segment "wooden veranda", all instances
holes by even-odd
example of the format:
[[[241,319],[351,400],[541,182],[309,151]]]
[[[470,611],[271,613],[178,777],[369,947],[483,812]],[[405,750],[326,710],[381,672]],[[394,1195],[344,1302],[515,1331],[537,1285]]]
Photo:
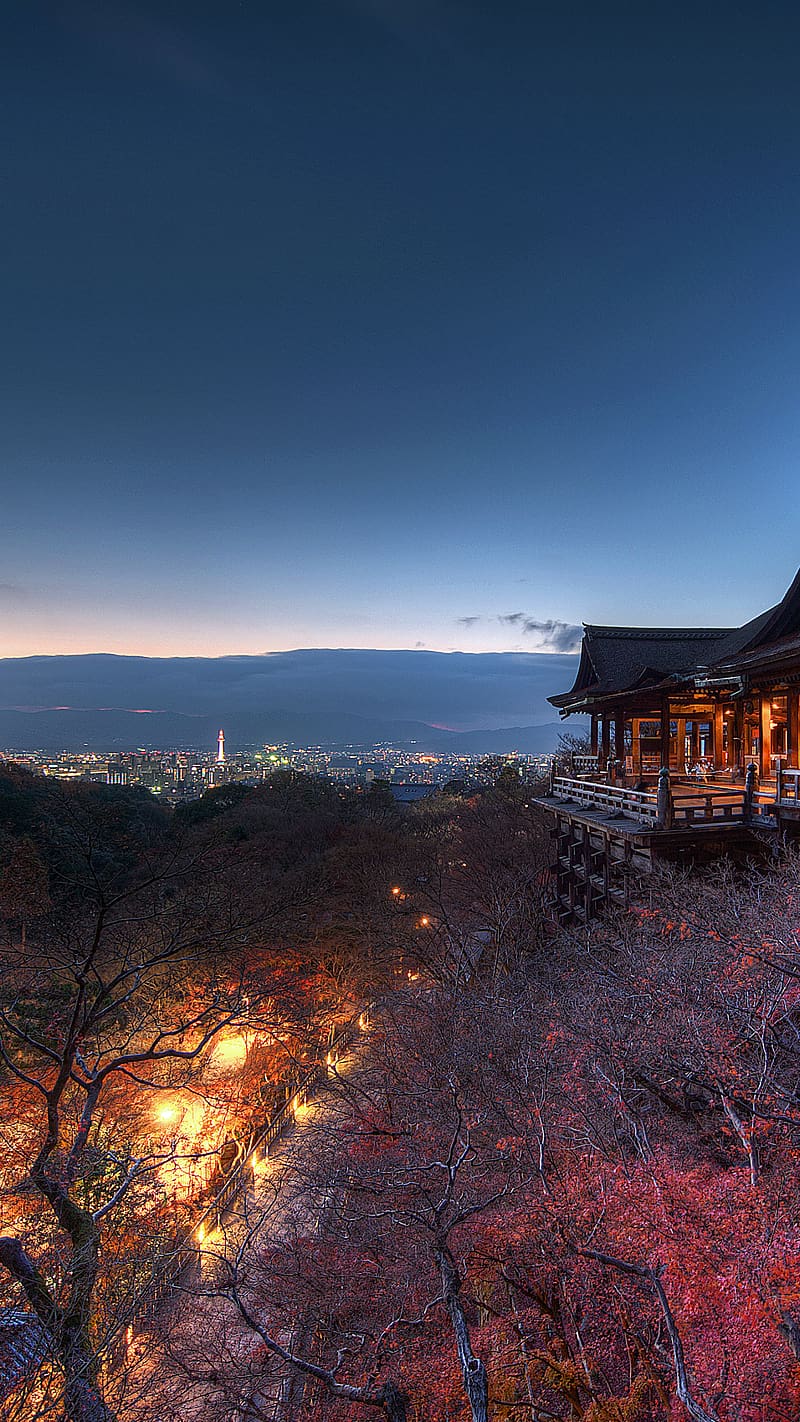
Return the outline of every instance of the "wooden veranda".
[[[610,904],[627,905],[637,876],[650,871],[658,860],[686,863],[711,860],[727,853],[754,852],[757,839],[791,832],[800,822],[800,770],[782,772],[777,779],[760,784],[753,765],[741,785],[699,783],[690,779],[674,779],[665,767],[652,787],[635,789],[611,783],[583,756],[579,767],[560,773],[554,769],[547,792],[533,801],[549,819],[556,852],[551,864],[554,906],[561,921],[588,921]]]

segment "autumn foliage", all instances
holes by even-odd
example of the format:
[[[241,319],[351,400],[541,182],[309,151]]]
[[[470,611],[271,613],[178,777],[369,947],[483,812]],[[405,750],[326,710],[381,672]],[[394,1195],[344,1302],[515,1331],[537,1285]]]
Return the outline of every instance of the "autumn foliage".
[[[3,1017],[4,1217],[46,1283],[56,1333],[76,1297],[76,1234],[41,1203],[69,1199],[99,1230],[92,1285],[80,1296],[83,1360],[56,1350],[34,1414],[28,1393],[16,1416],[61,1417],[68,1380],[67,1415],[172,1422],[187,1418],[344,1422],[383,1416],[394,1422],[678,1422],[789,1422],[800,1414],[800,860],[795,856],[645,880],[631,909],[581,930],[556,929],[547,913],[547,840],[522,787],[511,779],[472,800],[441,798],[398,818],[386,805],[287,777],[255,793],[214,798],[169,823],[149,801],[72,793],[61,800],[13,775],[0,780],[0,906],[5,944]],[[149,1322],[146,1387],[113,1340],[138,1283],[225,1177],[225,1158],[272,1109],[292,1076],[318,1058],[332,1029],[370,999],[371,1029],[349,1062],[331,1067],[323,1103],[262,1187],[255,1183],[230,1241],[219,1235],[169,1311]],[[81,965],[110,902],[90,969],[103,987],[76,1041],[70,1036]],[[50,1052],[71,1054],[53,1130],[40,1103],[58,1071]],[[30,1306],[8,1247],[3,1303]],[[136,991],[106,1011],[106,994],[135,961]],[[105,1412],[81,1410],[80,1381],[101,1397]],[[280,1188],[291,1190],[292,1211],[268,1214]],[[105,1081],[86,1122],[85,1101],[99,1072]],[[161,1102],[177,1123],[156,1127]]]
[[[276,1329],[288,1321],[334,1378],[364,1388],[371,1379],[391,1379],[406,1397],[408,1418],[506,1417],[614,1422],[687,1417],[749,1422],[795,1418],[800,1407],[800,1225],[798,1221],[798,929],[800,925],[800,866],[792,855],[776,867],[661,877],[630,912],[577,933],[554,932],[507,973],[483,975],[462,991],[442,985],[392,1005],[373,1034],[368,1079],[342,1088],[339,1116],[323,1125],[313,1154],[330,1202],[323,1230],[284,1249],[252,1254],[245,1279],[261,1314]],[[442,1250],[453,1262],[471,1350],[487,1371],[487,1413],[468,1396],[443,1281]],[[331,1395],[330,1380],[305,1380],[295,1415],[336,1422],[365,1415],[365,1405]]]

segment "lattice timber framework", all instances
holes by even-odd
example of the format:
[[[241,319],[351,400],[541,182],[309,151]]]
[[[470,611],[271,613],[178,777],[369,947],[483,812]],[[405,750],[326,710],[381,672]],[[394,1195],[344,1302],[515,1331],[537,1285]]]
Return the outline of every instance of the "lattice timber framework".
[[[652,869],[652,856],[649,848],[629,835],[555,810],[555,826],[551,832],[557,853],[552,868],[556,913],[561,922],[587,922],[610,905],[627,906],[635,877]]]

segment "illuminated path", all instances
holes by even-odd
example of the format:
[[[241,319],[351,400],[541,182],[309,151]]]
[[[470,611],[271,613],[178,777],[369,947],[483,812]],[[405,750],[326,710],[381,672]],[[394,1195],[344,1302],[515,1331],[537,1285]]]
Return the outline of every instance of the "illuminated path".
[[[294,1239],[317,1231],[324,1211],[325,1190],[309,1171],[315,1155],[314,1139],[335,1117],[339,1106],[335,1092],[322,1083],[318,1095],[298,1111],[295,1125],[272,1145],[269,1157],[258,1165],[250,1188],[226,1214],[220,1227],[209,1231],[198,1248],[197,1263],[150,1332],[144,1333],[131,1345],[124,1394],[118,1401],[119,1416],[127,1422],[211,1422],[218,1417],[237,1416],[250,1422],[284,1422],[284,1371],[262,1356],[252,1358],[258,1342],[242,1323],[231,1304],[222,1300],[222,1291],[241,1252],[268,1248],[272,1242],[284,1247]],[[222,1411],[217,1379],[221,1371],[237,1371],[251,1400],[248,1410]],[[346,1078],[362,1060],[367,1038],[361,1036],[339,1061],[336,1073]],[[279,1339],[286,1347],[291,1341],[288,1335]]]
[[[267,1159],[258,1162],[246,1189],[237,1190],[221,1220],[194,1230],[198,1242],[195,1260],[162,1308],[151,1330],[140,1334],[130,1348],[128,1369],[121,1370],[125,1395],[113,1399],[121,1422],[272,1422],[292,1422],[301,1414],[290,1397],[292,1379],[241,1320],[226,1294],[233,1266],[246,1273],[246,1261],[272,1245],[284,1247],[319,1230],[325,1210],[325,1187],[314,1174],[315,1139],[335,1122],[340,1103],[330,1081],[319,1079],[313,1096],[297,1113],[291,1128],[273,1142]],[[361,1032],[341,1053],[335,1075],[347,1078],[364,1063],[369,1032]],[[277,1335],[279,1344],[303,1352],[303,1343],[287,1334]],[[228,1398],[223,1393],[224,1377],[234,1375],[237,1385]],[[480,951],[470,960],[467,981],[477,966]]]

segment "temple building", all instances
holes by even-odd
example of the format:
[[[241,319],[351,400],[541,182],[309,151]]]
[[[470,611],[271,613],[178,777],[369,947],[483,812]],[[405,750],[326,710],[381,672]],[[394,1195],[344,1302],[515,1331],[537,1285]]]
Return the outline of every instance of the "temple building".
[[[780,603],[739,628],[649,628],[585,625],[578,672],[572,690],[549,698],[564,717],[583,712],[591,716],[591,748],[601,770],[612,764],[615,783],[634,784],[653,776],[666,766],[678,777],[714,773],[715,777],[743,778],[747,765],[754,763],[763,781],[775,774],[779,766],[800,766],[800,571]]]
[[[578,674],[570,691],[549,698],[565,718],[580,712],[591,717],[591,752],[552,760],[549,788],[533,800],[549,821],[555,849],[552,865],[553,907],[560,921],[587,922],[611,904],[627,904],[638,875],[650,872],[659,859],[693,863],[725,855],[754,854],[775,838],[800,837],[800,571],[781,602],[740,628],[644,628],[585,625]]]

